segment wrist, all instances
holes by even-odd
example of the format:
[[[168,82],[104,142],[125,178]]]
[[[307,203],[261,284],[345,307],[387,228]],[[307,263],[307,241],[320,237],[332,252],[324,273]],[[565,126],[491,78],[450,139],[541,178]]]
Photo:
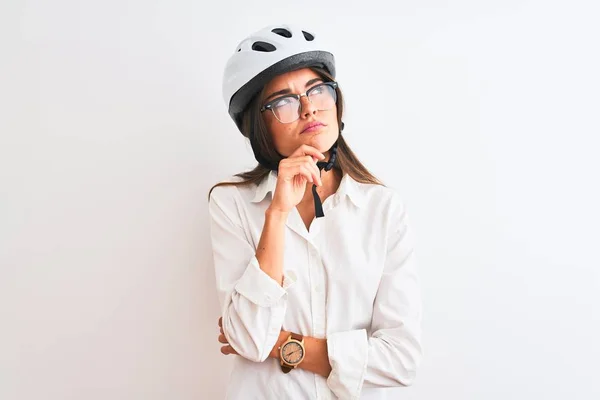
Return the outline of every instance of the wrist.
[[[289,214],[289,211],[285,211],[269,206],[265,212],[265,218],[270,221],[275,222],[281,222],[285,223]]]
[[[272,349],[269,355],[269,357],[279,359],[280,357],[280,346],[286,341],[290,334],[290,332],[282,330],[279,335],[278,339],[276,343]]]

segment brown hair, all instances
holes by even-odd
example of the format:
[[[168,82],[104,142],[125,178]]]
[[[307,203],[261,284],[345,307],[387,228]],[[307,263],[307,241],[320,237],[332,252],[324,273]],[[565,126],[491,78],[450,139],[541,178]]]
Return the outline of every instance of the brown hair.
[[[262,92],[255,96],[243,113],[241,130],[245,137],[250,138],[252,133],[253,150],[271,164],[277,164],[281,159],[274,146],[272,139],[260,114],[261,103],[264,93],[264,87]],[[334,168],[339,170],[344,174],[348,174],[356,181],[363,183],[383,185],[360,161],[345,141],[340,132],[337,142],[337,157]],[[222,186],[258,185],[271,171],[259,163],[254,169],[234,175],[243,181],[235,182],[219,182],[211,188],[208,195],[209,199],[212,191],[215,187]],[[337,112],[338,126],[342,127],[343,103],[343,95],[338,85],[336,89],[337,99]],[[323,68],[311,67],[313,71],[326,81],[334,81],[333,77]]]

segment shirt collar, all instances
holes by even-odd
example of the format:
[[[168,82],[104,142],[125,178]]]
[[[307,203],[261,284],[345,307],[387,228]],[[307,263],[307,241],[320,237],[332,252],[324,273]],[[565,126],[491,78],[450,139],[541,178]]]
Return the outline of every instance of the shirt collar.
[[[352,178],[349,174],[344,174],[338,188],[337,192],[341,197],[348,196],[353,203],[359,208],[363,206],[366,200],[364,190],[357,181]],[[277,180],[277,175],[276,171],[271,171],[258,185],[256,189],[255,194],[251,202],[256,203],[261,202],[268,194],[273,192],[276,186]]]
[[[273,192],[276,186],[277,178],[277,174],[275,171],[271,170],[269,174],[259,183],[256,189],[255,194],[251,202],[257,203],[263,200],[268,193]]]
[[[349,174],[345,174],[342,178],[337,193],[341,196],[348,196],[353,203],[359,208],[364,206],[366,199],[366,194],[363,187],[360,186],[360,183],[353,179]]]

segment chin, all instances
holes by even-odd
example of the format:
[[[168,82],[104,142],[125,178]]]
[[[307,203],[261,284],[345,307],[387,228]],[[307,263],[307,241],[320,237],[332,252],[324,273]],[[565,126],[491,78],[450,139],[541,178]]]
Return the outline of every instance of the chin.
[[[338,133],[328,132],[324,132],[311,136],[305,143],[310,146],[314,147],[321,152],[327,152],[333,145],[336,141],[338,137]]]

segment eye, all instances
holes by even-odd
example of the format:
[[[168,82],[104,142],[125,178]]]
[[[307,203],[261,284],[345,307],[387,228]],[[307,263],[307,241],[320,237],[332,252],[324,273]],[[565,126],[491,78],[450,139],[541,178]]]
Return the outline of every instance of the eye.
[[[293,97],[283,97],[281,98],[276,100],[272,105],[274,108],[279,108],[289,106],[293,104],[295,100]]]
[[[327,89],[326,86],[327,85],[321,84],[310,89],[309,92],[310,95],[317,95],[321,94]]]

